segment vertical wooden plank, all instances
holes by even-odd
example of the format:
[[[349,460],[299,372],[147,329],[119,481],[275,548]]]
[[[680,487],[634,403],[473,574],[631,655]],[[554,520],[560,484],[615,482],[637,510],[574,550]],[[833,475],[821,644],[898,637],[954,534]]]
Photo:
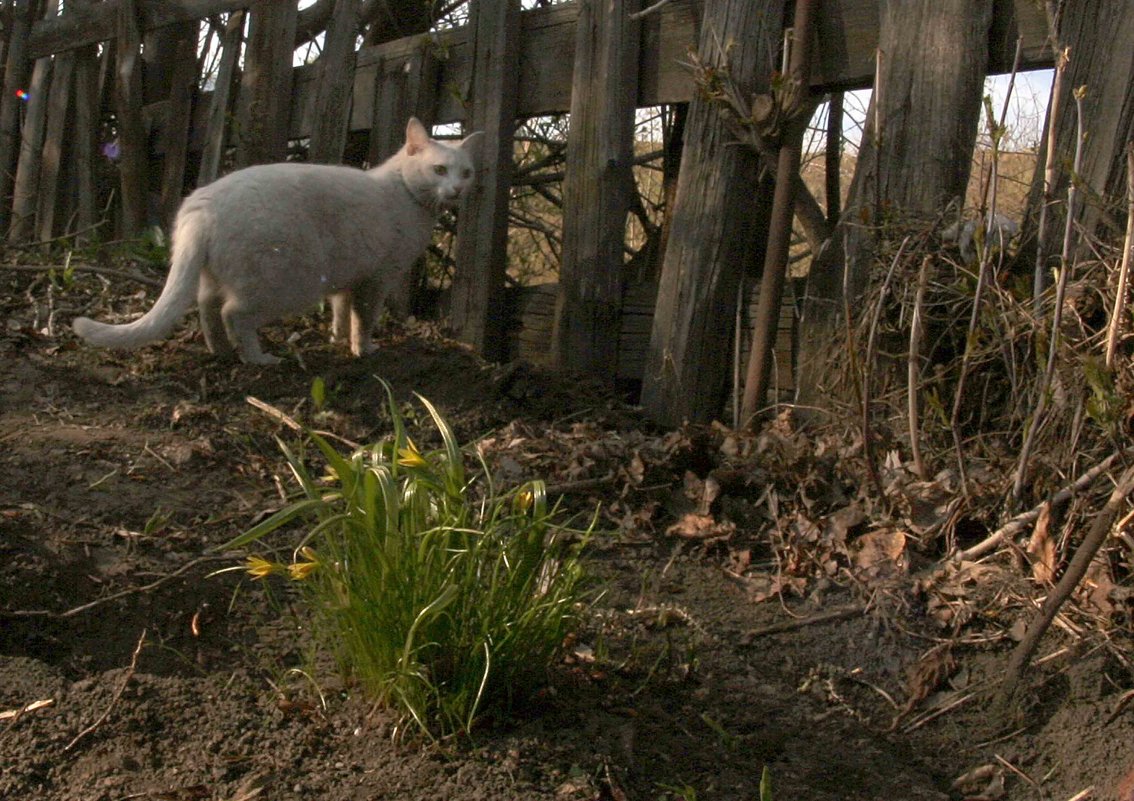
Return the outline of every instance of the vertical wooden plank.
[[[368,160],[371,165],[377,165],[401,148],[404,141],[406,123],[410,116],[415,116],[429,129],[436,121],[436,101],[441,65],[430,42],[423,40],[408,62],[389,70],[385,63],[380,64],[375,76],[374,97],[368,154]]]
[[[75,61],[75,50],[56,55],[51,86],[48,96],[47,113],[43,148],[40,161],[40,170],[37,195],[36,235],[40,241],[51,239],[54,235],[56,212],[62,200],[60,196],[60,183],[65,137],[70,132],[68,126]]]
[[[286,158],[291,95],[292,65],[297,17],[296,0],[261,1],[250,8],[249,32],[240,92],[240,135],[237,151],[237,161],[240,166],[280,161]]]
[[[451,324],[459,337],[489,359],[501,359],[506,352],[504,294],[509,195],[513,163],[513,143],[518,72],[519,0],[471,0],[469,25],[473,57],[473,71],[468,129],[484,131],[477,184],[461,208],[458,230],[457,263],[451,293]]]
[[[639,0],[580,0],[563,197],[564,214],[563,249],[552,337],[553,363],[560,369],[585,373],[611,381],[615,380],[611,365],[617,364],[620,327],[626,218],[634,188],[632,168],[640,25],[629,17],[638,8]]]
[[[759,197],[759,158],[752,150],[736,146],[723,114],[712,101],[699,92],[691,102],[670,236],[665,253],[640,400],[649,415],[664,425],[680,425],[684,420],[707,422],[722,410],[729,365],[727,344],[733,338],[733,315],[740,278],[762,249],[757,239],[767,231],[767,199]],[[785,0],[754,3],[749,0],[723,0],[705,5],[698,55],[707,66],[727,67],[742,96],[747,97],[759,89],[766,89],[780,44]]]
[[[15,0],[10,16],[11,26],[5,51],[4,75],[0,97],[0,232],[7,231],[11,217],[11,207],[9,199],[13,186],[13,177],[19,150],[18,145],[20,137],[20,114],[24,101],[16,95],[18,90],[26,90],[30,67],[26,54],[26,43],[38,4],[32,0]]]
[[[142,117],[143,93],[140,53],[142,28],[135,0],[119,0],[117,19],[115,101],[118,129],[120,188],[122,211],[120,235],[124,238],[135,237],[145,228],[148,178],[148,145],[146,128]]]
[[[405,87],[404,73],[400,70],[391,71],[387,69],[388,64],[384,61],[379,62],[375,77],[373,102],[367,156],[368,163],[372,166],[376,166],[396,152],[404,142],[405,132],[405,121],[398,122],[403,117],[401,109],[404,105]],[[422,120],[428,129],[429,124]]]
[[[197,181],[199,187],[212,182],[218,177],[226,146],[226,134],[233,106],[232,101],[234,97],[232,90],[243,39],[245,12],[241,10],[230,13],[221,43],[221,55],[208,118],[204,145]]]
[[[309,148],[309,161],[317,163],[341,163],[345,146],[350,115],[355,69],[355,44],[357,36],[359,0],[337,0],[325,37],[323,51],[316,64],[319,74],[315,102],[315,110]]]
[[[197,87],[197,74],[198,66],[196,49],[200,23],[192,22],[171,26],[177,33],[172,42],[174,49],[170,77],[170,104],[164,132],[164,159],[161,198],[161,222],[168,230],[181,202],[188,148],[189,131],[192,121],[192,110]]]
[[[20,243],[26,241],[32,233],[36,205],[35,201],[39,175],[43,136],[47,110],[48,90],[53,62],[52,56],[37,59],[27,88],[28,96],[20,142],[20,149],[13,188],[12,213],[8,235],[10,243]],[[44,13],[48,16],[54,16],[58,7],[57,0],[52,0]]]
[[[96,210],[97,204],[94,174],[96,157],[95,145],[99,122],[98,105],[98,80],[99,58],[96,46],[88,46],[77,51],[74,84],[75,109],[74,118],[74,137],[72,151],[72,170],[75,182],[76,196],[75,226],[72,230],[78,243],[85,244],[91,241],[93,227],[96,222]]]

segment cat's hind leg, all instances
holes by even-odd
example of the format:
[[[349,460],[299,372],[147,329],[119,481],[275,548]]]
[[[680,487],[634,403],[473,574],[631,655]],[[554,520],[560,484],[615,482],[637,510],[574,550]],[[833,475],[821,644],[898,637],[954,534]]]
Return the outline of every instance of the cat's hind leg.
[[[377,318],[383,295],[381,283],[376,279],[369,279],[360,282],[354,286],[348,296],[350,300],[350,337],[352,354],[358,357],[374,352],[376,347],[372,339],[372,334]]]
[[[242,362],[249,364],[272,365],[280,363],[280,358],[263,352],[258,334],[258,328],[269,320],[260,312],[246,308],[237,300],[230,298],[225,301],[220,312],[226,334],[238,353]]]
[[[202,271],[199,281],[197,302],[200,327],[209,351],[217,355],[234,355],[235,351],[227,336],[221,312],[225,298],[215,281],[207,272]]]
[[[330,296],[332,311],[332,343],[349,342],[351,334],[351,313],[352,301],[350,292],[339,292]]]

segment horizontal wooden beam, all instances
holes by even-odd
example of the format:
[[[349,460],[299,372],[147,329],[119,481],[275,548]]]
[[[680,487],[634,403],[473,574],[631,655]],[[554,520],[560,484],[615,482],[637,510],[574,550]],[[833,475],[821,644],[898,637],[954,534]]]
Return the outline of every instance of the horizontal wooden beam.
[[[566,3],[523,12],[517,112],[522,117],[569,111],[578,4]],[[433,48],[441,57],[441,87],[435,119],[440,123],[463,120],[471,73],[467,36],[464,27],[432,34],[410,37],[362,49],[358,55],[351,130],[366,130],[372,122],[373,85],[380,73],[402,70],[417,47]],[[878,0],[826,0],[818,13],[816,54],[811,87],[819,93],[840,89],[863,89],[872,85],[878,36]],[[640,107],[690,100],[694,87],[686,65],[689,49],[697,43],[693,1],[675,0],[643,19],[637,102]],[[996,18],[989,39],[990,73],[1006,72],[1011,68],[1018,36],[1021,40],[1021,70],[1051,67],[1052,61],[1046,45],[1046,21],[1032,0],[997,0]],[[296,76],[292,124],[293,137],[309,132],[314,73],[300,69]]]
[[[115,24],[119,0],[105,0],[94,4],[67,4],[66,13],[39,21],[32,28],[27,46],[29,58],[33,59],[115,38]],[[142,33],[176,23],[203,19],[212,15],[248,7],[255,3],[251,0],[139,0],[138,4],[142,19]]]
[[[382,75],[404,70],[418,48],[431,48],[440,60],[440,89],[433,119],[440,124],[465,119],[471,76],[471,55],[465,28],[407,37],[358,51],[350,125],[352,131],[368,130],[372,124],[375,81]],[[577,18],[577,3],[565,3],[523,12],[517,109],[520,118],[569,111]],[[872,84],[878,36],[878,0],[825,0],[817,17],[817,42],[811,87],[817,92],[867,88]],[[640,107],[689,101],[694,89],[686,63],[689,49],[697,43],[693,0],[674,0],[642,20],[637,102]],[[1046,20],[1033,0],[996,0],[996,11],[989,39],[990,73],[1004,73],[1011,68],[1018,37],[1021,42],[1021,69],[1028,70],[1053,66],[1046,42]],[[140,0],[149,26],[248,5],[250,0]],[[310,65],[295,68],[290,134],[294,139],[310,135],[316,72]],[[66,16],[36,24],[32,38],[44,53],[46,30],[55,31],[65,17],[101,19],[118,1],[106,0],[92,7],[77,6]],[[86,43],[111,36],[84,31],[80,41]]]

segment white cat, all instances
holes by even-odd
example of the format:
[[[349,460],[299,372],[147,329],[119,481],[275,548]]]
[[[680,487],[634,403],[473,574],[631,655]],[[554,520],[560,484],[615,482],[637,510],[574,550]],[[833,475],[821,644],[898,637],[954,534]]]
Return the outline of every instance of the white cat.
[[[472,184],[474,173],[473,153],[481,132],[471,134],[454,147],[432,139],[417,118],[409,119],[404,148],[369,172],[343,166],[283,163],[254,166],[237,171],[194,191],[181,205],[173,230],[171,270],[156,305],[136,322],[113,326],[82,317],[73,320],[74,331],[91,345],[132,349],[167,336],[196,299],[202,332],[211,353],[237,353],[244,363],[273,364],[281,360],[262,351],[257,330],[269,321],[308,310],[328,295],[333,303],[333,338],[348,339],[356,357],[374,351],[370,333],[386,296],[405,300],[413,262],[425,251],[442,206],[455,205]]]
[[[976,240],[980,220],[971,219],[966,221],[962,220],[943,230],[941,234],[942,241],[956,244],[964,261],[970,264],[976,261],[977,255]],[[983,247],[1006,251],[1009,244],[1019,233],[1019,225],[1006,215],[998,214],[987,214]]]

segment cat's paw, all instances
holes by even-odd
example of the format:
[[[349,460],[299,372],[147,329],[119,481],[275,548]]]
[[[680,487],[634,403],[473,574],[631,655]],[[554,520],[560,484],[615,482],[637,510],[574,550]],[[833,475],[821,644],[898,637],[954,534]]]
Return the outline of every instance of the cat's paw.
[[[266,366],[277,365],[281,363],[282,359],[273,355],[261,352],[257,354],[245,354],[241,355],[241,361],[246,364],[259,365]]]
[[[373,353],[377,351],[377,346],[372,340],[367,340],[366,342],[360,343],[356,342],[351,344],[351,352],[356,357],[362,357]]]

